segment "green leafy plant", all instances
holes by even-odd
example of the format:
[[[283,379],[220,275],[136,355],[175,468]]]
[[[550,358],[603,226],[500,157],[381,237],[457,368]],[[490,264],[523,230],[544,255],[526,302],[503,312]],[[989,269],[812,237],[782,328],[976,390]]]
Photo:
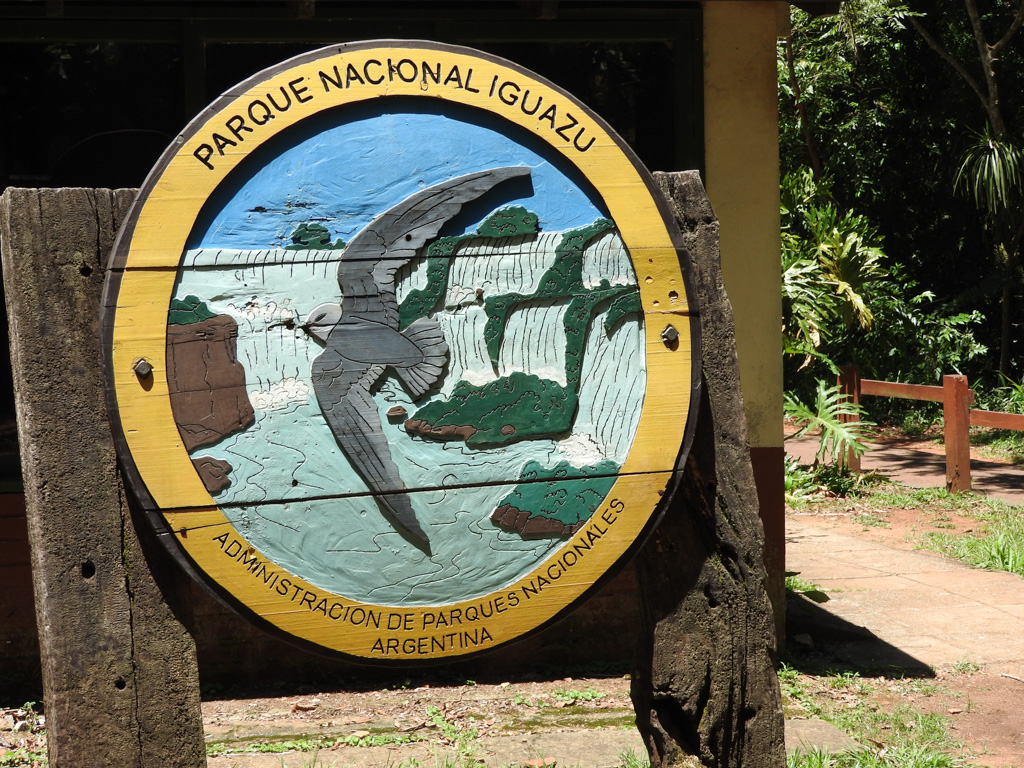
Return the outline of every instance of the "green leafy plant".
[[[818,379],[813,407],[800,402],[791,392],[786,394],[784,400],[785,415],[800,425],[798,430],[790,437],[798,437],[818,431],[819,445],[815,458],[816,465],[830,460],[841,468],[846,466],[849,452],[859,457],[866,451],[864,429],[875,424],[866,420],[852,421],[862,416],[864,410],[843,395],[838,385],[830,385]]]
[[[801,579],[798,575],[794,574],[785,576],[785,590],[793,592],[814,592],[821,591],[818,584]]]
[[[552,692],[552,696],[557,700],[572,703],[583,701],[594,701],[605,697],[606,694],[598,692],[591,688],[585,690],[569,689],[556,689]]]

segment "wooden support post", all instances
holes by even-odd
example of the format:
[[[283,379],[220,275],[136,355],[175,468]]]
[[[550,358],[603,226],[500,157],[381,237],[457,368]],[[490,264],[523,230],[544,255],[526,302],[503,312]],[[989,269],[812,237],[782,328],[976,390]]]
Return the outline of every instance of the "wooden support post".
[[[781,768],[785,763],[780,692],[774,667],[776,644],[774,617],[765,587],[766,575],[762,557],[764,535],[758,511],[739,377],[732,312],[722,280],[718,248],[718,223],[696,172],[654,174],[683,230],[684,242],[693,262],[693,287],[700,316],[703,381],[697,428],[680,486],[663,520],[638,557],[637,570],[644,621],[631,693],[638,727],[648,747],[653,767],[696,766]]]
[[[861,381],[859,366],[842,366],[837,380],[843,399],[856,405],[860,405]],[[861,457],[851,449],[847,449],[846,466],[850,471],[859,473],[861,469]],[[841,416],[842,423],[857,423],[861,420],[859,414]]]
[[[109,768],[198,767],[206,765],[194,642],[177,618],[188,607],[180,573],[151,535],[138,538],[119,474],[108,420],[100,354],[99,309],[106,262],[115,233],[133,198],[132,191],[69,189],[40,190],[8,189],[0,199],[0,249],[10,328],[11,348],[46,710],[50,768]]]
[[[946,456],[946,489],[952,492],[968,491],[971,487],[969,436],[971,395],[968,385],[967,377],[962,375],[945,375],[943,379],[944,436]]]

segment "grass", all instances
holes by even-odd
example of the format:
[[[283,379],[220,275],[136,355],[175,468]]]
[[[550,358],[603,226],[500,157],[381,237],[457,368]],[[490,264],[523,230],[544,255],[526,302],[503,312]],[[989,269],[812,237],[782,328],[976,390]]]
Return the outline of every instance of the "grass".
[[[785,575],[785,590],[795,592],[811,592],[820,591],[820,586],[815,583],[800,578],[799,574],[793,573]]]
[[[384,733],[361,736],[350,736],[335,737],[315,736],[275,740],[259,740],[246,742],[228,741],[207,743],[206,748],[207,756],[211,757],[226,754],[304,752],[314,752],[335,746],[369,747],[405,744],[428,740],[430,736]]]
[[[40,766],[41,768],[48,765],[47,753],[45,748],[37,749],[33,749],[22,747],[15,749],[6,751],[0,755],[0,765],[5,767],[26,766]]]
[[[857,750],[832,753],[817,751],[791,753],[787,760],[787,768],[959,768],[966,765],[960,744],[949,735],[947,720],[942,716],[922,713],[903,703],[892,705],[893,700],[899,701],[911,693],[930,695],[940,690],[934,683],[927,683],[923,688],[918,680],[894,680],[863,678],[856,672],[847,671],[810,675],[783,664],[778,674],[785,702],[804,711],[804,716],[818,717],[830,722],[863,746]]]

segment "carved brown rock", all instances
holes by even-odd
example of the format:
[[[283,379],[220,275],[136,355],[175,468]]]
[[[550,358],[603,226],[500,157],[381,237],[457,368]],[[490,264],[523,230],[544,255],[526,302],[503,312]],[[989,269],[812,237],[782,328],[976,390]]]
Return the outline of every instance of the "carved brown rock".
[[[479,430],[471,425],[448,425],[436,427],[422,419],[408,419],[404,425],[408,433],[438,439],[466,440]]]
[[[581,521],[573,525],[567,525],[555,519],[533,514],[526,510],[522,510],[510,504],[504,504],[493,510],[490,520],[503,529],[520,533],[525,538],[558,537],[571,535],[581,529],[586,521]]]
[[[214,496],[231,486],[230,474],[232,467],[229,462],[208,456],[194,458],[192,462],[206,488]]]
[[[204,321],[183,325],[169,325],[167,338],[168,383],[172,410],[186,449],[191,451],[199,447],[214,444],[233,432],[242,430],[254,423],[254,411],[246,393],[244,368],[236,357],[237,323],[228,315],[219,315]]]

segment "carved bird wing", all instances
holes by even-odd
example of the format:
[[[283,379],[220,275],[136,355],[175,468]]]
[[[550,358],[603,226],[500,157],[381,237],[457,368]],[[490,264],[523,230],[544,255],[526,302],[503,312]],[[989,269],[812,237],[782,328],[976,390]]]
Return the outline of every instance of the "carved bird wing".
[[[457,177],[419,191],[380,215],[351,240],[344,252],[339,265],[338,277],[342,295],[342,309],[346,317],[356,316],[397,327],[398,313],[394,276],[396,271],[416,256],[418,251],[438,234],[443,225],[457,214],[464,204],[481,196],[502,181],[531,175],[530,167],[499,167]]]
[[[318,401],[327,422],[349,463],[360,475],[382,508],[396,526],[406,532],[413,542],[430,554],[429,541],[416,516],[383,432],[376,404],[370,393],[370,389],[383,372],[384,365],[362,363],[342,357],[337,350],[329,347],[312,362],[312,380]]]

